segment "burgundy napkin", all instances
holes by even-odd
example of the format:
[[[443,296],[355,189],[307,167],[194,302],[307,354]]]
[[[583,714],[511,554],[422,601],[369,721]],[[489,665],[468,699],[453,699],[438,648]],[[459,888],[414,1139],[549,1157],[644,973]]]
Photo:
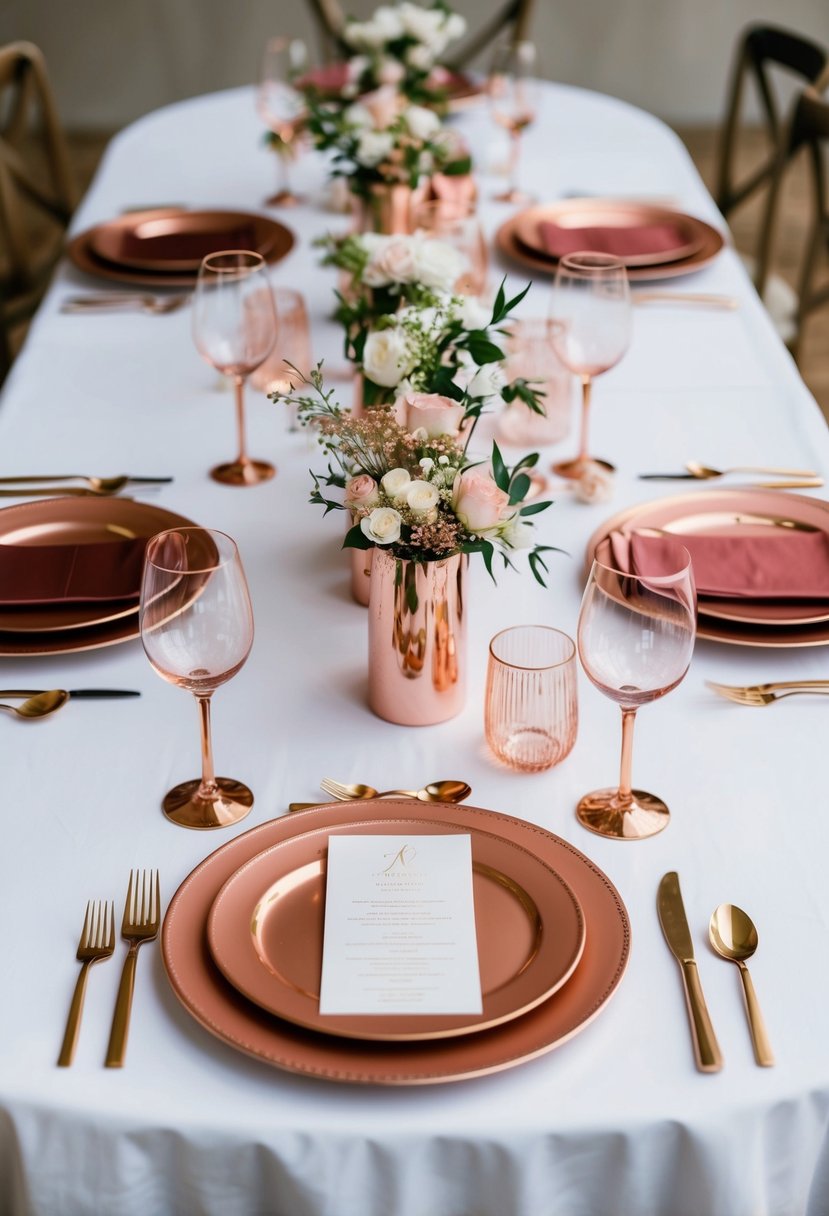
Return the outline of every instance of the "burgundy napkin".
[[[128,540],[74,545],[29,546],[0,544],[0,606],[87,602],[138,599],[140,591],[144,552],[147,542],[146,537]]]
[[[624,257],[670,253],[688,244],[688,238],[678,227],[670,223],[646,224],[617,227],[611,226],[591,226],[568,227],[549,221],[541,221],[538,227],[538,232],[545,250],[555,258],[586,250]]]
[[[641,576],[657,577],[668,573],[675,560],[677,544],[683,545],[691,556],[697,594],[703,596],[782,600],[795,599],[829,600],[829,536],[821,531],[809,532],[769,528],[768,535],[682,535],[657,536],[634,532],[629,534],[613,533],[610,539],[614,562],[619,568]]]

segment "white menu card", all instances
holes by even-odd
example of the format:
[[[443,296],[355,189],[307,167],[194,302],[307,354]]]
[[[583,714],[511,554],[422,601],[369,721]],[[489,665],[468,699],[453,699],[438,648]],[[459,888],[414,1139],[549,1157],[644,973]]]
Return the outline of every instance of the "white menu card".
[[[398,836],[338,835],[329,837],[320,1012],[324,1014],[477,1014],[482,1012],[472,881],[471,843],[469,834]]]

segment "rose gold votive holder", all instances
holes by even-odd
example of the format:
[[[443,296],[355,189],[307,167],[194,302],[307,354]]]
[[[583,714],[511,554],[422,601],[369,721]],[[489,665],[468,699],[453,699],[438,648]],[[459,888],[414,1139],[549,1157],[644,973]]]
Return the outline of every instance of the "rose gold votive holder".
[[[277,339],[271,354],[252,374],[250,378],[254,387],[267,393],[278,392],[290,393],[301,384],[301,375],[308,377],[313,365],[311,347],[309,320],[303,296],[299,291],[283,287],[274,287],[273,292],[276,307],[277,327]],[[288,418],[289,429],[296,429],[295,409],[291,406]]]
[[[558,764],[570,753],[576,740],[578,723],[576,645],[564,632],[545,626],[523,625],[502,630],[490,641],[485,702],[485,734],[489,748],[499,761],[522,772],[538,772]]]

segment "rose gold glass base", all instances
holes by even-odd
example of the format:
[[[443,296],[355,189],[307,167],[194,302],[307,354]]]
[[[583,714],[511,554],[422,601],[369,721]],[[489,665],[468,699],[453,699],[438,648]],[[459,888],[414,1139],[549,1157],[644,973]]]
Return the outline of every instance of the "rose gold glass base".
[[[304,196],[298,195],[289,190],[285,189],[279,191],[273,195],[264,200],[264,205],[272,207],[292,207],[300,204],[306,201]]]
[[[494,201],[498,202],[516,204],[527,204],[537,202],[536,196],[527,193],[516,188],[511,187],[504,191],[492,196]]]
[[[176,786],[165,795],[162,805],[165,816],[179,826],[199,830],[206,830],[224,827],[237,823],[249,813],[255,799],[249,788],[242,783],[232,779],[220,777],[214,781],[220,793],[212,799],[199,796],[200,780],[192,780]]]
[[[240,486],[248,486],[272,479],[276,472],[276,467],[268,462],[257,460],[245,460],[226,463],[216,466],[209,471],[212,479],[224,484]]]
[[[641,790],[633,790],[631,800],[620,800],[618,789],[613,788],[594,791],[584,796],[577,805],[576,817],[584,827],[598,835],[619,839],[643,839],[661,832],[668,824],[670,816],[669,808],[660,798]]]
[[[577,457],[572,459],[553,463],[550,469],[562,478],[573,480],[579,480],[583,475],[588,464],[595,464],[611,473],[615,471],[615,466],[605,460],[593,457]]]

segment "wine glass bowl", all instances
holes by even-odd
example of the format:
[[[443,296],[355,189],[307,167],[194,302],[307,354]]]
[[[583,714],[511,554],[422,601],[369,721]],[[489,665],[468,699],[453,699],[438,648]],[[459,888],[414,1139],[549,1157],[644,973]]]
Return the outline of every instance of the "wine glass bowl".
[[[593,685],[619,705],[622,712],[622,755],[619,787],[589,792],[578,803],[577,816],[583,825],[598,834],[623,839],[640,839],[662,830],[668,824],[669,810],[661,797],[630,787],[634,717],[639,706],[661,699],[681,682],[688,670],[694,646],[696,619],[695,593],[690,558],[683,545],[670,541],[658,562],[639,555],[636,574],[595,559],[581,605],[578,628],[578,651],[582,667]]]
[[[496,51],[491,66],[488,87],[490,110],[494,121],[508,132],[510,141],[509,184],[505,191],[494,196],[495,201],[513,203],[531,202],[533,198],[519,189],[517,182],[521,135],[535,120],[540,99],[539,65],[537,49],[533,42],[519,41],[501,45]]]
[[[201,715],[202,777],[178,785],[166,794],[162,804],[165,815],[180,826],[200,829],[221,827],[241,820],[253,805],[253,793],[238,780],[214,776],[210,724],[210,702],[214,691],[236,675],[247,659],[253,641],[253,615],[246,581],[236,543],[224,533],[193,527],[168,530],[152,538],[147,546],[142,582],[139,615],[141,639],[149,662],[158,675],[170,683],[194,693]]]
[[[299,38],[276,37],[268,40],[265,48],[256,99],[257,112],[274,137],[274,145],[279,173],[277,191],[265,200],[266,206],[294,206],[304,200],[290,188],[288,163],[297,157],[302,142],[305,106],[303,97],[296,84],[307,72],[309,62],[307,48]]]
[[[274,300],[264,259],[253,251],[231,250],[211,254],[202,259],[192,305],[192,333],[197,350],[206,361],[234,381],[239,451],[236,459],[214,467],[209,474],[213,479],[225,484],[248,486],[272,478],[277,470],[270,462],[250,459],[246,449],[244,404],[244,387],[247,376],[264,362],[276,342],[277,322]]]
[[[580,379],[582,386],[582,414],[579,452],[576,458],[553,464],[553,470],[560,476],[574,480],[581,477],[589,463],[598,463],[611,470],[613,464],[590,456],[588,440],[589,411],[593,379],[616,365],[627,351],[631,337],[632,313],[627,272],[623,263],[612,256],[588,251],[564,256],[558,263],[550,304],[550,318],[555,324],[552,339],[553,346],[561,362]]]

